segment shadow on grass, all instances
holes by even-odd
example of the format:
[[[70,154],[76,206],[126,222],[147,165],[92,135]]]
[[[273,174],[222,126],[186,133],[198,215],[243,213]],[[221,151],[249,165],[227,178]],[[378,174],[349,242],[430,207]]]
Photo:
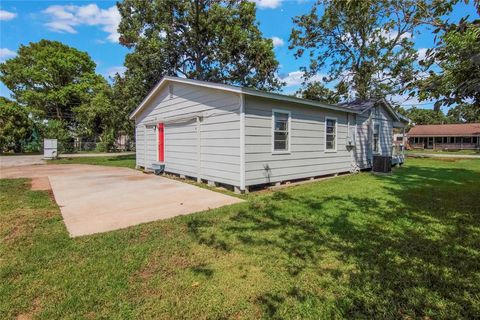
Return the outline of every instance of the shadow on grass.
[[[332,289],[337,294],[333,308],[340,317],[381,318],[427,317],[440,318],[476,318],[480,313],[480,213],[478,200],[480,193],[480,172],[462,168],[410,166],[397,171],[394,175],[386,177],[361,176],[353,177],[347,190],[322,192],[322,183],[276,193],[252,202],[220,223],[199,217],[189,224],[190,231],[199,243],[221,250],[242,252],[256,256],[263,262],[274,261],[278,268],[272,272],[285,272],[285,287],[283,291],[266,292],[255,299],[267,317],[281,317],[288,308],[287,301],[296,301],[301,304],[307,297],[321,305],[322,300],[307,288],[295,286],[298,279],[313,269],[318,277],[328,277],[339,280]],[[366,183],[377,185],[374,191],[361,191]],[[337,263],[326,265],[325,260],[333,256]]]

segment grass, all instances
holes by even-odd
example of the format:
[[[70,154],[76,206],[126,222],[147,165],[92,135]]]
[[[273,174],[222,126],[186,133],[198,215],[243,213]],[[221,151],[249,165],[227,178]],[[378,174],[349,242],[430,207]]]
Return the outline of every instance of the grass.
[[[119,155],[121,156],[116,155],[108,156],[88,157],[84,157],[62,158],[48,161],[49,163],[54,164],[80,164],[99,165],[120,167],[135,168],[135,154],[130,154],[126,155]]]
[[[406,150],[407,155],[408,154],[416,154],[420,153],[433,154],[449,154],[470,155],[480,155],[480,150],[442,150],[422,149],[415,149],[413,150]]]
[[[63,224],[59,211],[48,192],[30,191],[28,180],[0,180],[0,318],[26,317],[74,319],[100,318],[215,319],[222,318],[329,319],[352,318],[375,319],[475,319],[480,313],[480,214],[478,198],[480,191],[480,160],[409,159],[406,165],[390,176],[375,176],[368,173],[342,177],[249,196],[245,203],[102,234],[70,239]]]

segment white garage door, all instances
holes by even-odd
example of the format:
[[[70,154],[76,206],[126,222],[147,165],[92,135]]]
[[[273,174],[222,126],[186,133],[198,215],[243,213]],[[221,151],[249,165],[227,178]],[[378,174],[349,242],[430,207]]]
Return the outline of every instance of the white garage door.
[[[198,144],[197,124],[195,120],[179,123],[165,123],[165,169],[167,172],[171,172],[188,176],[197,177],[198,173],[197,172],[198,165],[197,161],[199,152],[197,148]]]

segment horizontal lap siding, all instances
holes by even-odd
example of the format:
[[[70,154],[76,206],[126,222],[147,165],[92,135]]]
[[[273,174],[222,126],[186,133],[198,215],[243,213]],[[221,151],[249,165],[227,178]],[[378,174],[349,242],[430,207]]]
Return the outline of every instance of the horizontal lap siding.
[[[193,173],[197,171],[197,126],[196,121],[191,121],[189,122],[174,124],[165,124],[165,170],[168,172],[175,172],[175,170],[182,170],[181,174],[185,174],[185,172]]]
[[[145,128],[141,126],[137,126],[135,129],[136,139],[135,137],[136,145],[136,165],[138,166],[142,166],[142,168],[145,164],[144,157],[144,151],[145,145],[144,134]]]
[[[150,106],[137,118],[137,130],[141,130],[140,126],[145,123],[165,121],[165,155],[166,171],[204,179],[238,186],[240,177],[240,145],[239,98],[237,94],[185,84],[173,83],[173,98],[169,94],[168,85],[150,102]],[[198,134],[195,119],[180,123],[169,123],[168,119],[190,117],[200,113],[203,117]],[[137,148],[137,164],[142,162],[143,149]],[[148,140],[146,144],[156,152],[156,140]],[[200,153],[196,150],[200,142]],[[142,138],[138,133],[137,140]],[[200,141],[196,139],[200,133]]]
[[[391,148],[393,141],[393,120],[388,111],[383,108],[379,108],[378,116],[373,120],[380,124],[381,128],[380,137],[379,136],[380,142],[380,154],[386,156],[392,156],[392,148]]]
[[[313,107],[306,107],[289,103],[247,96],[246,101],[245,130],[245,144],[246,158],[245,169],[246,185],[251,185],[303,178],[327,174],[347,171],[351,170],[352,154],[347,150],[346,145],[348,130],[347,114]],[[291,111],[291,154],[272,154],[272,109]],[[325,116],[337,118],[337,153],[325,152],[325,129],[324,124]]]
[[[370,167],[371,165],[369,159],[371,152],[371,146],[369,142],[369,121],[367,117],[363,115],[357,115],[356,119],[357,129],[355,141],[355,155],[357,164],[361,169]]]
[[[365,114],[357,115],[356,120],[357,127],[356,136],[355,156],[356,158],[357,164],[361,169],[371,167],[371,161],[373,153],[373,131],[369,129],[369,112],[365,112]],[[380,145],[379,154],[386,156],[391,156],[393,136],[393,120],[390,114],[383,107],[379,107],[378,112],[374,112],[372,119],[372,125],[376,124],[380,124],[380,135],[379,133]]]

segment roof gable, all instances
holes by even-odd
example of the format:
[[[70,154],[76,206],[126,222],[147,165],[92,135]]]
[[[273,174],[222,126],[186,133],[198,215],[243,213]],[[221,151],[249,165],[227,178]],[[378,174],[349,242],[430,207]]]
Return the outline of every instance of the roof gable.
[[[309,100],[287,95],[262,91],[254,89],[231,85],[183,78],[168,76],[164,76],[148,94],[140,104],[130,115],[130,119],[132,119],[142,111],[148,103],[163,86],[170,82],[184,83],[186,84],[241,94],[266,98],[322,108],[332,110],[358,114],[362,114],[373,107],[378,104],[382,104],[392,116],[394,121],[405,122],[409,122],[407,118],[401,117],[385,99],[379,99],[357,100],[347,103],[342,103],[337,105],[333,105],[318,101]]]
[[[339,106],[329,104],[318,101],[309,100],[281,94],[268,92],[242,87],[217,83],[168,76],[164,76],[148,94],[140,104],[130,115],[130,119],[132,119],[142,111],[148,103],[163,86],[170,82],[182,83],[219,90],[221,90],[241,94],[266,98],[271,99],[284,101],[317,107],[327,109],[352,113],[360,113],[359,111],[353,110]]]
[[[399,121],[406,121],[406,119],[399,117],[398,113],[394,109],[389,102],[382,98],[380,99],[371,99],[363,100],[357,99],[353,101],[339,104],[338,106],[362,113],[366,112],[375,106],[380,104],[391,114],[394,120]]]

